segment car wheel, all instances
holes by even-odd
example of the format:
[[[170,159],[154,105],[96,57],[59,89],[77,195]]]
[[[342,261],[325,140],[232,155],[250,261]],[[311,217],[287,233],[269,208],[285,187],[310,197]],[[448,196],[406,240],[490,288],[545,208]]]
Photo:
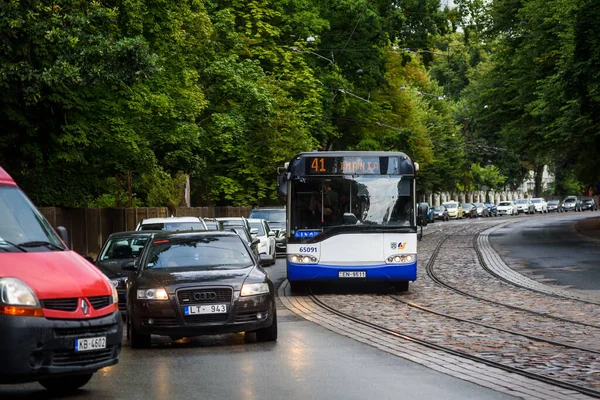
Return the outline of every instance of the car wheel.
[[[409,281],[396,281],[392,283],[392,286],[399,292],[404,292],[408,291],[409,287]]]
[[[43,379],[38,382],[45,388],[53,392],[58,393],[69,393],[75,391],[83,386],[89,382],[93,375],[93,373],[88,373],[79,375],[54,378]]]
[[[129,317],[127,326],[128,330],[128,335],[130,343],[130,347],[134,349],[147,348],[151,346],[151,334],[141,334],[137,332],[133,323],[131,317]]]
[[[277,320],[277,316],[276,311],[274,311],[273,320],[271,326],[263,328],[256,330],[256,340],[260,342],[265,342],[276,341],[278,336]]]

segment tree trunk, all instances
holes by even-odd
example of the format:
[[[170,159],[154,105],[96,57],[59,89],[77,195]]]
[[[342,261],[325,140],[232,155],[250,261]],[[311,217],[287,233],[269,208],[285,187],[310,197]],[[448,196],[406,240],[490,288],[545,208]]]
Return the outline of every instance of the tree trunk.
[[[542,181],[544,169],[544,165],[537,165],[537,163],[534,167],[534,191],[535,197],[541,197],[542,191]]]

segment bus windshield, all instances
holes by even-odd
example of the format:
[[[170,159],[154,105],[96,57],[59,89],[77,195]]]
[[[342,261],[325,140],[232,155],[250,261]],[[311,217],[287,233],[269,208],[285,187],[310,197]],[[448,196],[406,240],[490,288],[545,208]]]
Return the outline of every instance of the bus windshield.
[[[293,181],[291,187],[291,200],[290,227],[292,236],[298,230],[325,230],[341,226],[355,230],[377,227],[413,227],[412,184],[412,179],[396,175],[375,176],[371,175],[357,175],[328,178],[321,177],[301,178]]]

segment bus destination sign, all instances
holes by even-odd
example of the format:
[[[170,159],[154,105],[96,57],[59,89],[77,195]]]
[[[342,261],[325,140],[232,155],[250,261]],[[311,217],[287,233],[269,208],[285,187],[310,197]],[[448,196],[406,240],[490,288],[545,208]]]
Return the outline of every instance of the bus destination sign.
[[[394,158],[382,157],[365,157],[352,156],[348,157],[306,157],[306,174],[311,175],[379,175],[388,173],[388,161],[398,161]],[[397,170],[397,162],[396,164],[396,172]]]

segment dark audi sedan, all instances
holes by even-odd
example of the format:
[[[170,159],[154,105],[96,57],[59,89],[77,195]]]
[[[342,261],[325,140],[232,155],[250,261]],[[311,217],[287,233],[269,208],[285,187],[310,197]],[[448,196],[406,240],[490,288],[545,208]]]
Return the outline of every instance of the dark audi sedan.
[[[140,257],[124,266],[125,270],[136,271],[130,278],[127,289],[128,335],[132,348],[149,347],[152,334],[167,336],[176,339],[201,335],[241,332],[255,332],[257,341],[277,341],[277,322],[273,284],[249,247],[236,233],[224,231],[207,231],[180,233],[155,233]]]

